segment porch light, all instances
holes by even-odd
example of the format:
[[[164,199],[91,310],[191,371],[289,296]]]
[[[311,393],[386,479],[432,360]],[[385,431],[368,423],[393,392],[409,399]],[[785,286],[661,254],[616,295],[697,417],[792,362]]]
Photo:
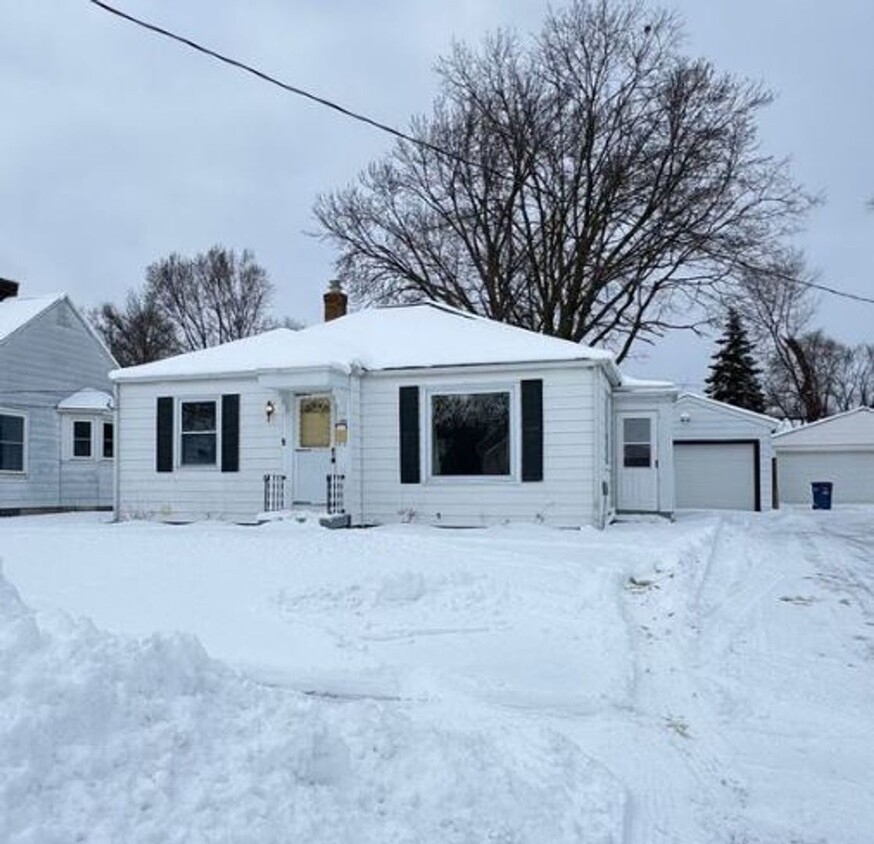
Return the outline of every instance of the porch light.
[[[267,400],[265,407],[265,414],[267,422],[271,422],[273,414],[275,413],[276,408],[274,402],[271,400]]]

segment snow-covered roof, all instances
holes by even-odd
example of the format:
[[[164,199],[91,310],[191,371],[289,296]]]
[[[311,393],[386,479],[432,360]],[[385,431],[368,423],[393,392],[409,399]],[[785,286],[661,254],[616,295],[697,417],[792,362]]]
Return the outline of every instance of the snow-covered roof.
[[[602,362],[616,372],[612,355],[607,351],[547,336],[466,313],[435,303],[360,310],[339,319],[298,330],[277,329],[249,338],[139,366],[117,370],[109,376],[115,380],[156,380],[329,366],[347,372],[356,366],[369,371],[433,367],[586,360]]]
[[[113,406],[113,399],[110,393],[90,388],[80,390],[64,399],[57,406],[59,410],[72,411],[102,411],[111,410]]]
[[[860,407],[852,410],[833,415],[774,435],[773,440],[775,448],[807,448],[814,449],[822,447],[851,447],[870,448],[874,447],[874,408]]]
[[[10,297],[0,301],[0,342],[4,341],[13,333],[28,323],[65,296],[61,293],[57,293],[38,297]]]

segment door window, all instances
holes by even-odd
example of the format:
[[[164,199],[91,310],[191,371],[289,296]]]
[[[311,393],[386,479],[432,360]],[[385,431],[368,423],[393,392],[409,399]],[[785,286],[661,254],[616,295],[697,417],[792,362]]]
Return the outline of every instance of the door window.
[[[652,448],[651,435],[652,423],[650,417],[625,417],[623,421],[623,466],[627,468],[649,468],[652,464]]]
[[[325,396],[303,397],[299,402],[299,444],[301,448],[328,448],[331,443],[331,407],[330,398]]]

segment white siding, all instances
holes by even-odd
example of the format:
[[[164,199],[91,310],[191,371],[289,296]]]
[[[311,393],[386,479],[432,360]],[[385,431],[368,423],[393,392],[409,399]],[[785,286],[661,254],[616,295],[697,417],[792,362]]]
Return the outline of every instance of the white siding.
[[[814,453],[804,452],[785,452],[781,450],[778,454],[778,493],[780,503],[795,504],[812,504],[811,482],[829,481],[833,483],[833,505],[864,503],[874,503],[874,450],[860,451],[835,451]]]
[[[771,433],[777,425],[776,420],[735,409],[723,403],[690,395],[680,396],[673,407],[673,437],[675,441],[729,441],[733,440],[758,441],[760,459],[759,468],[760,504],[763,512],[772,508],[773,452]],[[677,490],[677,501],[688,501],[690,496],[698,500],[707,500],[696,487],[687,493]],[[690,458],[696,454],[706,456],[707,452],[693,450],[687,454]],[[714,492],[712,500],[720,502],[722,493]],[[684,477],[693,477],[688,472],[689,467],[684,467]],[[695,506],[683,503],[677,506]],[[751,491],[755,488],[751,479]],[[682,479],[678,476],[677,483]]]
[[[117,365],[83,323],[79,316],[64,298],[0,343],[0,406],[10,410],[19,410],[27,414],[27,470],[24,476],[0,475],[0,509],[52,509],[64,506],[62,498],[60,419],[56,406],[62,399],[79,390],[88,387],[111,392],[112,388],[107,375]],[[95,466],[95,471],[100,475],[103,470]]]
[[[595,508],[594,519],[596,524],[603,527],[611,519],[615,512],[615,497],[613,488],[615,479],[613,470],[615,447],[613,397],[612,386],[603,368],[597,368],[596,383],[595,437],[593,443],[593,463],[596,468],[593,478],[594,483],[593,498]]]
[[[150,518],[185,521],[215,518],[244,521],[250,520],[263,510],[263,478],[266,473],[284,473],[282,440],[286,425],[286,408],[281,395],[274,389],[262,387],[252,379],[216,379],[158,384],[130,382],[119,384],[119,407],[116,437],[116,458],[119,462],[119,515],[123,518]],[[178,420],[174,421],[174,472],[156,472],[156,405],[158,396],[171,396],[178,400],[214,398],[220,404],[221,394],[240,394],[240,472],[221,472],[220,467],[178,467]],[[265,412],[267,399],[274,401],[276,411],[268,423]]]
[[[481,526],[510,520],[537,522],[561,526],[577,526],[596,522],[594,449],[595,433],[595,368],[578,366],[574,367],[515,368],[504,372],[469,369],[439,373],[425,372],[367,376],[361,380],[361,520],[365,523],[384,523],[405,520],[455,526]],[[544,481],[523,483],[517,479],[431,479],[427,473],[427,436],[422,436],[422,483],[401,485],[399,474],[399,386],[419,385],[423,421],[429,388],[517,388],[521,379],[543,379],[544,453]]]
[[[674,402],[674,393],[657,393],[644,390],[620,391],[613,393],[614,420],[618,414],[628,412],[655,413],[657,421],[658,499],[657,512],[667,514],[672,513],[675,507],[674,496],[674,480],[672,434],[672,409]],[[614,443],[614,471],[618,472],[621,458]]]

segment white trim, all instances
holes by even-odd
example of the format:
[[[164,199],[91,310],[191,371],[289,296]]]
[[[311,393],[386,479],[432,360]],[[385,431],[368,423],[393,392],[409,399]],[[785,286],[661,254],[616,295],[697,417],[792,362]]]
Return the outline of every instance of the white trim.
[[[773,417],[743,408],[737,407],[721,401],[697,394],[685,392],[678,396],[675,404],[690,401],[711,408],[716,411],[738,416],[748,421],[766,425],[773,431],[779,426],[780,421]]]
[[[465,384],[451,383],[422,387],[424,401],[420,407],[420,424],[422,449],[420,469],[425,483],[439,485],[464,484],[520,484],[521,450],[520,421],[521,413],[519,380]],[[432,397],[446,395],[473,395],[505,392],[509,397],[508,419],[509,455],[510,462],[509,473],[505,475],[436,475],[433,471],[433,436]]]
[[[95,438],[95,416],[76,414],[71,414],[66,417],[66,423],[68,436],[65,437],[67,447],[66,452],[66,459],[77,462],[88,462],[96,459]],[[87,455],[75,455],[75,449],[76,438],[75,435],[75,427],[77,423],[84,423],[90,425],[90,453]]]
[[[215,471],[220,469],[221,457],[221,397],[214,394],[195,396],[174,396],[174,471]],[[212,402],[215,407],[215,461],[211,463],[197,463],[189,464],[182,461],[183,454],[182,443],[182,407],[184,403],[207,403]],[[210,432],[203,431],[201,432],[186,432],[192,434],[205,434]]]
[[[0,407],[0,415],[20,417],[23,421],[22,432],[22,470],[4,469],[0,469],[0,478],[12,478],[17,479],[26,478],[28,474],[28,460],[29,418],[27,412],[4,407]]]

